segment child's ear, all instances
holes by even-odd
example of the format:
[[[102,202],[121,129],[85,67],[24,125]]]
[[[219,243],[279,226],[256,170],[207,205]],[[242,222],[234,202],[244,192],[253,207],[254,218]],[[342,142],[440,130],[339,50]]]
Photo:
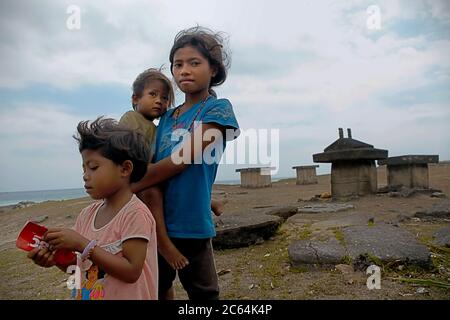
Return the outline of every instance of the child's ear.
[[[218,72],[218,68],[215,66],[213,67],[211,67],[212,73],[212,77],[215,77],[216,76]]]
[[[137,104],[139,99],[134,93],[131,98],[132,104],[134,108],[135,109],[137,108],[135,107]]]
[[[122,163],[121,168],[121,175],[124,177],[130,176],[132,172],[134,167],[132,161],[130,160],[126,160]]]

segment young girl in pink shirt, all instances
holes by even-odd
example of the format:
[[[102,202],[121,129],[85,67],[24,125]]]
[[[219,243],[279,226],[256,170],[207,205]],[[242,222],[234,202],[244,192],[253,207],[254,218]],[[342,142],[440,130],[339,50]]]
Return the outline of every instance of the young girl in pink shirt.
[[[79,253],[78,258],[68,265],[77,265],[81,270],[80,286],[73,291],[73,298],[85,300],[108,299],[158,299],[158,276],[156,232],[154,219],[147,206],[132,193],[130,184],[140,180],[146,173],[150,150],[143,136],[117,124],[114,120],[100,118],[89,124],[89,121],[79,123],[77,140],[83,161],[83,177],[85,190],[93,199],[100,200],[82,210],[76,221],[74,229],[50,228],[44,238],[52,250],[35,248],[27,256],[37,264],[44,267],[58,266],[61,270],[66,271],[68,266],[57,265],[54,259],[55,249],[68,249]]]

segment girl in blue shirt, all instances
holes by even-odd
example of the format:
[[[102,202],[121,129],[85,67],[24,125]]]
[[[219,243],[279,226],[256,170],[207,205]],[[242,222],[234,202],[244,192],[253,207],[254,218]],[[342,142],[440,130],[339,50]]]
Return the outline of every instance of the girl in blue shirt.
[[[211,213],[211,193],[219,162],[227,141],[237,137],[239,127],[229,99],[217,99],[212,87],[224,83],[227,75],[228,57],[223,47],[223,40],[220,35],[202,27],[194,27],[177,33],[170,55],[171,71],[177,85],[185,95],[185,102],[177,107],[166,112],[160,120],[157,133],[155,163],[149,166],[146,176],[133,186],[133,191],[137,192],[161,183],[164,196],[164,215],[163,219],[169,236],[176,247],[188,260],[190,264],[179,270],[174,270],[163,258],[159,259],[159,299],[174,299],[174,293],[172,284],[177,272],[180,280],[190,299],[218,299],[219,295],[218,281],[210,238],[215,237],[215,229]]]

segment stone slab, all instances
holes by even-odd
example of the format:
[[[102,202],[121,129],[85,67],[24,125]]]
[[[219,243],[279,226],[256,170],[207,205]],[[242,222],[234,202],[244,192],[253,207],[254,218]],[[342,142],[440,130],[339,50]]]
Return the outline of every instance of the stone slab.
[[[387,158],[388,154],[387,150],[371,148],[360,148],[358,149],[345,150],[333,151],[325,152],[313,155],[313,162],[320,163],[326,163],[338,161],[346,161],[353,160],[351,161],[364,160],[372,160],[383,159]]]
[[[433,204],[431,208],[423,210],[416,212],[415,217],[427,220],[437,220],[446,219],[446,220],[450,219],[450,199],[445,199],[441,202]]]
[[[355,258],[366,253],[376,257],[385,263],[396,261],[402,261],[425,267],[429,265],[430,261],[430,252],[428,248],[417,240],[412,233],[404,229],[384,224],[370,226],[352,226],[343,229],[345,241],[349,256]]]
[[[295,166],[291,168],[293,169],[314,169],[319,167],[319,165],[308,165],[306,166]]]
[[[226,215],[218,217],[214,217],[216,228],[216,236],[213,240],[213,246],[218,249],[236,248],[248,246],[269,238],[273,235],[284,220],[283,218],[272,215],[244,213],[242,214]]]
[[[322,204],[317,204],[307,205],[298,208],[298,213],[331,213],[348,210],[356,208],[354,206],[354,205],[346,203],[324,203]]]
[[[434,244],[440,246],[446,247],[450,247],[450,227],[445,227],[443,228],[438,230],[434,235]]]
[[[388,157],[390,158],[379,160],[378,163],[380,165],[386,165],[390,166],[403,165],[424,164],[433,163],[439,163],[439,155],[401,155],[403,156]]]
[[[351,258],[354,263],[357,263],[361,257],[373,257],[379,260],[383,263],[400,262],[417,265],[425,268],[430,266],[430,252],[428,248],[417,240],[411,233],[403,229],[385,224],[370,226],[354,226],[342,228],[343,239],[338,240],[331,238],[324,242],[315,240],[305,240],[295,241],[289,246],[288,251],[290,259],[293,265],[298,267],[305,264],[334,265],[339,264]]]

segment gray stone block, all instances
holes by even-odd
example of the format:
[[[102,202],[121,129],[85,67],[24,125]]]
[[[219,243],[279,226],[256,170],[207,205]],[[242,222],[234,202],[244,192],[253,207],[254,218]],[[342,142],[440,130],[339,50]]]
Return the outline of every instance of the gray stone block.
[[[326,265],[331,264],[338,264],[350,257],[356,265],[360,259],[371,257],[379,260],[383,263],[398,262],[417,265],[425,268],[429,267],[431,262],[429,249],[421,243],[410,233],[403,229],[384,224],[372,226],[354,226],[343,228],[342,231],[344,239],[337,241],[337,239],[331,238],[325,242],[309,240],[296,241],[291,244],[288,249],[290,259],[293,265],[297,267],[310,264]]]
[[[341,263],[346,254],[345,248],[335,239],[332,238],[325,242],[306,240],[294,241],[288,248],[288,254],[294,267],[299,267],[306,264],[329,265],[335,265]]]
[[[213,240],[213,246],[218,249],[235,248],[248,246],[269,238],[273,235],[284,220],[283,218],[274,215],[258,214],[244,213],[246,214],[232,215],[226,215],[219,217],[215,217],[216,229],[216,236]]]
[[[434,235],[434,244],[440,246],[446,247],[450,247],[450,227],[445,227],[443,228],[438,230]]]
[[[430,262],[430,251],[425,245],[421,243],[409,232],[403,229],[384,224],[371,226],[352,226],[343,229],[346,244],[348,252],[351,257],[356,258],[360,255],[369,254],[379,259],[384,263],[396,261],[401,261],[425,267],[429,266]]]
[[[348,210],[353,209],[354,209],[354,205],[346,203],[325,203],[321,204],[318,204],[308,205],[301,207],[298,208],[298,213],[331,213]]]
[[[424,210],[423,210],[416,212],[415,217],[427,220],[433,220],[450,219],[450,201],[449,199],[445,199],[445,200],[439,203],[435,203],[431,208]]]

